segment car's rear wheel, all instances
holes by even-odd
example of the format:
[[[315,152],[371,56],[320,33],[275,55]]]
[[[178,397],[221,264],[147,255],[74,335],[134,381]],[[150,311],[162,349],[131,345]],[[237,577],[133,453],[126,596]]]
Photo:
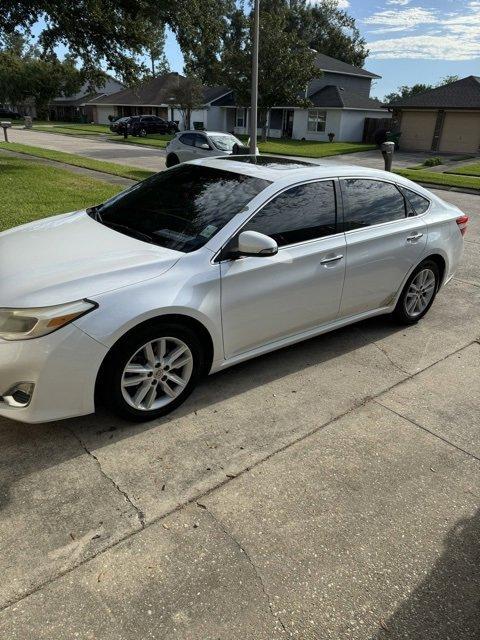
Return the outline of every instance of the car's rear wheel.
[[[433,260],[426,260],[417,266],[407,281],[403,289],[395,309],[394,314],[395,319],[404,324],[414,324],[424,317],[432,305],[437,293],[440,282],[440,274],[438,266]]]
[[[145,137],[147,136],[147,132],[145,128],[141,128],[138,132],[138,136],[141,137]]]
[[[127,419],[140,422],[150,420],[168,414],[185,401],[192,391],[204,366],[204,355],[202,347],[195,333],[187,327],[177,323],[160,323],[156,326],[148,325],[129,335],[114,348],[107,358],[99,383],[102,387],[101,391],[108,406],[116,413]]]
[[[173,166],[178,165],[180,161],[177,155],[173,153],[172,153],[167,156],[166,161],[166,167],[169,168]]]

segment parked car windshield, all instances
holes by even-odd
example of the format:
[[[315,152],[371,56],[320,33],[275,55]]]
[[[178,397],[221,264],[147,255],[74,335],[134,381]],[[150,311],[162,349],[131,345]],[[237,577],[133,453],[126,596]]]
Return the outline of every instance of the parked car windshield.
[[[231,135],[209,134],[209,137],[215,147],[222,151],[232,151],[235,144],[242,145],[242,143],[235,137]]]
[[[155,175],[119,194],[101,205],[87,210],[88,214],[101,223],[127,235],[171,249],[184,252],[191,252],[201,247],[250,202],[253,198],[271,183],[267,180],[203,166],[181,165],[170,170]]]

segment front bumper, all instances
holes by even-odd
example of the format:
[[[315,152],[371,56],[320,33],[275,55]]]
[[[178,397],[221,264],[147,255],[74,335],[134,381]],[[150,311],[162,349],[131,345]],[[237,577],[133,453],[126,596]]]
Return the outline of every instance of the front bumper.
[[[4,395],[18,382],[29,382],[35,385],[29,404],[24,407],[9,406],[6,402],[0,401],[0,415],[11,419],[29,423],[38,423],[88,414],[94,411],[94,395],[97,373],[108,349],[90,337],[74,325],[71,324],[51,334],[31,340],[11,341],[0,340],[0,397]]]

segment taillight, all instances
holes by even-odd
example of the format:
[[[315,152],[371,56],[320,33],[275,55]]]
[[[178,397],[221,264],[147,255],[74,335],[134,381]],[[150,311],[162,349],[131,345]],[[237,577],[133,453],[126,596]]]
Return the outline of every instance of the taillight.
[[[469,216],[464,215],[459,217],[456,220],[456,222],[463,237],[465,235],[467,228],[467,224],[469,220]]]

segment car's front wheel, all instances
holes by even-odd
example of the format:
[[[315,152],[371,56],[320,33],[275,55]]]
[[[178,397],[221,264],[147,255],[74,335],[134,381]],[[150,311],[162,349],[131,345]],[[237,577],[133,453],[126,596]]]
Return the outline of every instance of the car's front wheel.
[[[168,414],[182,404],[192,391],[204,366],[204,355],[202,347],[195,333],[187,327],[177,323],[160,323],[156,326],[148,325],[130,334],[116,346],[108,356],[99,381],[100,391],[109,407],[116,413],[127,419],[140,422],[150,420]]]
[[[138,136],[141,137],[145,137],[147,136],[147,132],[145,128],[141,128],[138,133]]]
[[[413,324],[419,321],[428,311],[433,303],[440,285],[440,273],[437,263],[432,260],[426,260],[418,265],[408,279],[403,289],[395,309],[394,314],[395,319],[404,324]]]
[[[173,153],[171,153],[167,156],[166,161],[166,167],[169,168],[179,164],[179,159],[177,155]]]

